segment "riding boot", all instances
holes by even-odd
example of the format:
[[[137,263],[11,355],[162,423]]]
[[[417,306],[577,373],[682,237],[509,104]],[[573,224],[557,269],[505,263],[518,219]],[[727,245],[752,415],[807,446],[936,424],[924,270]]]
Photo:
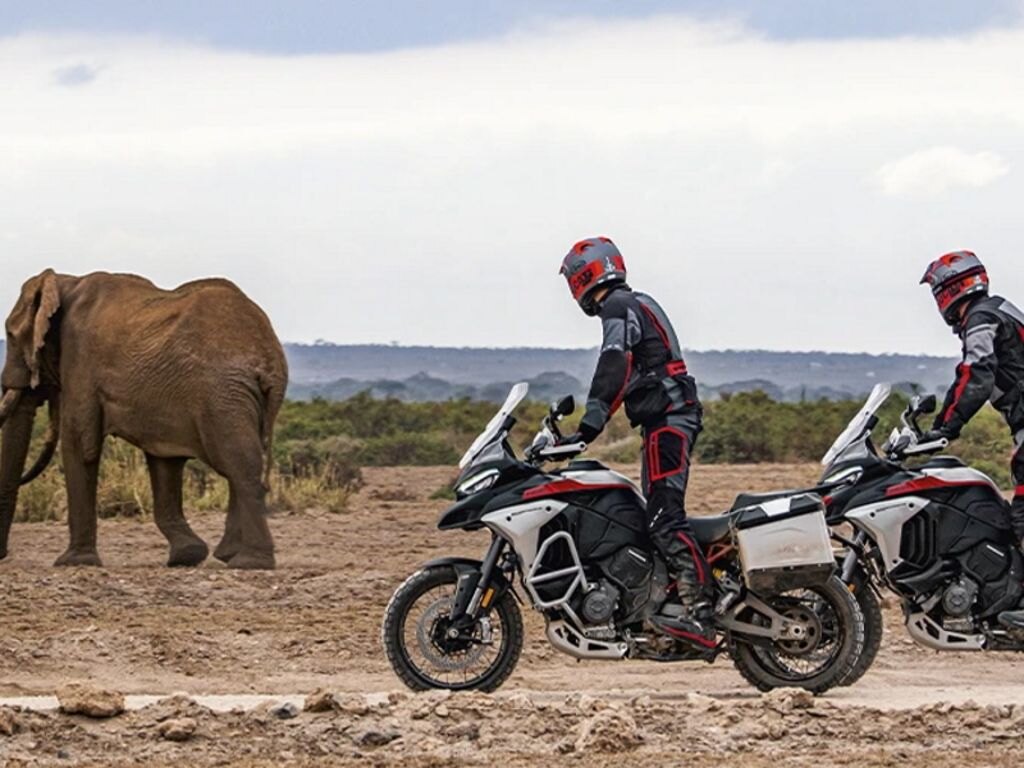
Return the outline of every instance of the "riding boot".
[[[702,650],[713,649],[717,645],[714,624],[713,592],[708,575],[708,568],[699,548],[689,533],[676,530],[669,537],[660,538],[657,542],[670,572],[675,576],[675,587],[679,603],[666,601],[659,612],[651,618],[651,623],[663,633],[688,642]]]

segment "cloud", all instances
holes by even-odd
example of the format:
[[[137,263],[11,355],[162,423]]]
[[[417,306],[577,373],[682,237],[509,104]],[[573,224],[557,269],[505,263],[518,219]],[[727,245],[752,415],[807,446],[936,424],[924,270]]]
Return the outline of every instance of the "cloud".
[[[210,273],[231,276],[264,305],[285,339],[373,342],[581,346],[595,344],[595,324],[574,310],[556,270],[567,247],[581,236],[607,233],[623,248],[635,285],[652,290],[673,316],[687,346],[950,352],[949,334],[917,280],[933,255],[966,246],[982,254],[1005,294],[1024,298],[1024,277],[1012,259],[1024,250],[1024,227],[1015,227],[1024,179],[1006,172],[998,185],[977,186],[1024,155],[1024,56],[1024,29],[946,38],[779,42],[734,24],[705,24],[670,15],[659,19],[543,24],[498,40],[383,53],[281,57],[233,52],[142,38],[20,37],[0,39],[0,86],[6,104],[0,134],[0,314],[13,303],[18,284],[48,265],[74,274],[99,269],[141,272],[168,286]],[[99,62],[103,72],[86,89],[52,88],[52,73],[72,62]],[[917,197],[918,166],[959,169],[939,197]],[[924,147],[966,147],[945,159],[908,162]],[[922,313],[920,322],[892,323],[893,309]]]
[[[977,188],[987,186],[1008,173],[1009,165],[1006,160],[993,152],[983,151],[972,154],[955,147],[941,146],[918,151],[882,166],[877,172],[877,179],[884,194],[893,197],[912,199],[916,198],[927,199],[937,197],[956,187]]]
[[[61,67],[53,71],[53,82],[59,86],[68,87],[76,87],[88,84],[95,80],[98,74],[98,70],[85,64],[80,63],[74,65]]]

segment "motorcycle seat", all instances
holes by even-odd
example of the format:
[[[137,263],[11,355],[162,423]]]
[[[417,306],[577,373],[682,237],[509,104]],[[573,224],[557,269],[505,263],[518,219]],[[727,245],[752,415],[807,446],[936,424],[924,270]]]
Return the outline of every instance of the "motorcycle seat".
[[[724,514],[701,517],[692,517],[688,519],[695,538],[699,544],[706,545],[722,539],[729,533],[732,516],[729,512]]]
[[[736,496],[729,511],[734,511],[746,507],[754,506],[763,503],[777,499],[806,494],[808,490],[784,490],[775,492],[759,493],[741,493]]]

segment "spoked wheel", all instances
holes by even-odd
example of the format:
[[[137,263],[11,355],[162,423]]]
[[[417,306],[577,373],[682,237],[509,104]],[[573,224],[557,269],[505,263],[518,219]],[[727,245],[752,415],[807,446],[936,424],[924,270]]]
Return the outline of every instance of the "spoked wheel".
[[[864,620],[856,601],[839,580],[834,577],[824,584],[790,591],[764,600],[791,623],[792,628],[788,636],[766,645],[756,645],[733,636],[730,647],[730,654],[738,671],[759,690],[765,691],[780,687],[798,687],[819,693],[841,684],[847,679],[862,654],[864,639]],[[768,626],[771,621],[750,609],[748,614],[739,617],[752,623]]]
[[[396,674],[413,690],[439,689],[492,691],[499,687],[512,672],[518,660],[523,644],[522,618],[512,594],[508,592],[494,603],[488,613],[470,627],[456,627],[450,618],[458,576],[450,565],[424,569],[412,575],[394,594],[385,612],[383,638],[386,654]]]

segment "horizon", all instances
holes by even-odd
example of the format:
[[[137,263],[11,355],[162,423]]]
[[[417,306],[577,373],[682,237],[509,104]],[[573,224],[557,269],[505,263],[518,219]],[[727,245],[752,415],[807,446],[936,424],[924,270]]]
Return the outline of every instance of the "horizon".
[[[433,344],[407,344],[391,342],[336,342],[324,339],[318,339],[311,342],[305,341],[281,340],[284,346],[324,347],[367,347],[391,349],[423,349],[484,350],[505,351],[526,350],[563,352],[591,352],[598,348],[599,344],[581,347],[535,346],[527,345],[505,346],[496,345],[492,346]],[[754,353],[806,355],[816,354],[831,355],[884,357],[916,357],[942,360],[959,358],[959,354],[950,355],[904,352],[836,351],[832,350],[818,349],[799,350],[795,349],[733,348],[698,349],[683,346],[684,353],[705,354],[724,354],[728,353],[749,354]]]

